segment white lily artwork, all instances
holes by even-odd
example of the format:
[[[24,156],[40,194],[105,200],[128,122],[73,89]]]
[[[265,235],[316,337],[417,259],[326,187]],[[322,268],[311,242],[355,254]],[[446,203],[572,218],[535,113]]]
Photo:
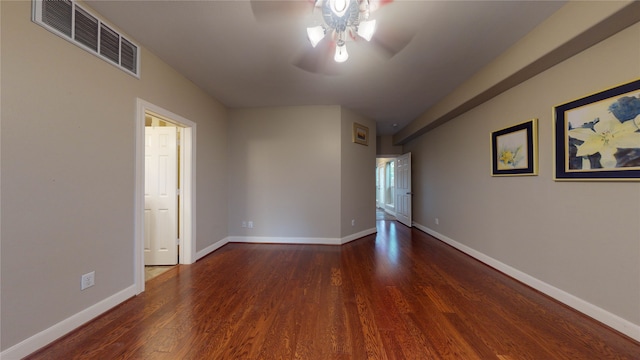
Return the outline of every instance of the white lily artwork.
[[[556,180],[640,180],[640,79],[626,84],[555,107],[556,153]]]
[[[537,145],[538,139],[537,128],[538,119],[532,119],[491,133],[492,175],[493,176],[516,176],[537,175]]]
[[[584,142],[577,146],[577,151],[576,156],[585,158],[591,155],[600,154],[600,158],[599,162],[602,168],[615,168],[619,165],[615,155],[620,149],[631,149],[638,148],[640,141],[640,135],[639,128],[637,124],[640,123],[640,115],[633,121],[620,122],[612,115],[602,119],[599,118],[594,121],[593,129],[582,127],[570,130],[567,136]],[[589,164],[588,162],[584,162],[583,168]]]

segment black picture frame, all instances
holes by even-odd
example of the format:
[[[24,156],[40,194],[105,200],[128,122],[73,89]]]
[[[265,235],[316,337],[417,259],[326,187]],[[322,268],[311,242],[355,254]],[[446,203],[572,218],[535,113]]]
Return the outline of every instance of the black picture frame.
[[[518,176],[537,175],[538,171],[537,158],[537,141],[538,143],[537,119],[531,119],[525,122],[500,130],[491,133],[491,151],[492,165],[491,176]]]
[[[554,181],[640,181],[640,79],[639,79],[586,96],[554,107]]]

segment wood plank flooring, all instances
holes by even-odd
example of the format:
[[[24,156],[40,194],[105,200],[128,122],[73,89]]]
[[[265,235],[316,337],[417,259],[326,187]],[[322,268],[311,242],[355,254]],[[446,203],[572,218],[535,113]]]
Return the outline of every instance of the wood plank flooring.
[[[147,290],[28,358],[33,359],[454,359],[640,359],[640,344],[484,265],[419,231],[392,221],[379,221],[377,234],[340,246],[255,244],[228,244],[193,265],[176,267],[148,282]]]

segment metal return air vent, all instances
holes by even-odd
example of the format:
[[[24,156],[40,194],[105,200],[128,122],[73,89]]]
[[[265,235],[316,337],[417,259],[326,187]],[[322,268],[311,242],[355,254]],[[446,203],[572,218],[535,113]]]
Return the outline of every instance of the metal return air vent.
[[[113,64],[130,74],[139,77],[139,57],[138,46],[126,38],[85,9],[72,0],[33,0],[32,13],[33,21],[48,30]]]

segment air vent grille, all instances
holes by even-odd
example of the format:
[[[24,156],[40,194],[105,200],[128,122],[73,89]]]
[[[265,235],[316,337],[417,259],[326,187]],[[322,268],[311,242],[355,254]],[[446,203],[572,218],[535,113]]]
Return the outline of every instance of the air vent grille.
[[[100,54],[105,57],[117,63],[119,62],[119,34],[108,27],[102,23],[100,34]]]
[[[137,51],[137,47],[133,44],[124,38],[121,38],[121,66],[130,71],[134,72],[136,67]]]
[[[42,8],[43,15],[42,18],[42,22],[48,25],[70,38],[71,35],[72,9],[73,5],[71,1],[54,1],[49,0],[43,1]]]
[[[75,13],[75,34],[74,39],[94,51],[97,51],[98,43],[98,20],[79,7],[77,7]]]
[[[50,31],[75,44],[137,77],[139,73],[139,55],[138,46],[123,36],[118,32],[72,0],[33,0],[33,21]]]

